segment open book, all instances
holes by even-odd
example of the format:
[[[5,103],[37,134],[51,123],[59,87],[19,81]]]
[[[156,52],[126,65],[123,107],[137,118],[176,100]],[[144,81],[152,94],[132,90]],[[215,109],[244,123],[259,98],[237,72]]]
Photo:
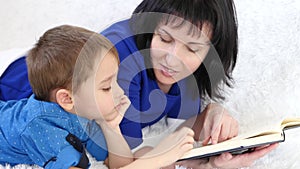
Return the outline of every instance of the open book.
[[[270,144],[278,142],[285,142],[285,135],[284,130],[296,127],[300,127],[300,118],[287,118],[277,123],[272,125],[266,122],[256,123],[252,130],[245,133],[240,133],[238,136],[231,139],[214,145],[200,146],[199,145],[184,155],[179,161],[183,160],[200,158],[204,158],[216,155],[220,155],[220,154],[225,152],[229,152],[233,154],[239,154],[251,151],[256,147]]]

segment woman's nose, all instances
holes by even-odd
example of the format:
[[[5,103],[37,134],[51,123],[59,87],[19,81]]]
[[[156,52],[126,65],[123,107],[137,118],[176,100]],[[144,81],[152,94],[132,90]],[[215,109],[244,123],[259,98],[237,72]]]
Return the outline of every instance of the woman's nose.
[[[168,65],[173,66],[177,65],[180,61],[179,57],[181,53],[181,45],[179,44],[174,43],[169,49],[169,50],[166,55],[166,61]]]

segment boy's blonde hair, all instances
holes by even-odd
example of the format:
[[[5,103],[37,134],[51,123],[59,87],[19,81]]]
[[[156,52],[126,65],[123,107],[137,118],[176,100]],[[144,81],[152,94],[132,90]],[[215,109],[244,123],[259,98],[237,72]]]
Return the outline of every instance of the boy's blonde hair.
[[[29,81],[33,91],[37,99],[46,101],[50,101],[50,92],[54,90],[63,88],[66,89],[76,91],[83,82],[87,80],[88,77],[92,75],[96,63],[96,59],[107,52],[112,52],[119,61],[116,49],[113,47],[112,43],[103,36],[99,34],[80,27],[66,25],[62,25],[51,29],[45,32],[44,34],[30,51],[26,59]]]

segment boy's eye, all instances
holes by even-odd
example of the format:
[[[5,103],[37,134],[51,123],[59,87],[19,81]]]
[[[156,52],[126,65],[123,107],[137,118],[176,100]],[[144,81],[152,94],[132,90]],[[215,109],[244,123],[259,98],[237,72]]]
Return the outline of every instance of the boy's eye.
[[[110,87],[104,88],[101,89],[106,92],[107,92],[111,90],[111,85]]]

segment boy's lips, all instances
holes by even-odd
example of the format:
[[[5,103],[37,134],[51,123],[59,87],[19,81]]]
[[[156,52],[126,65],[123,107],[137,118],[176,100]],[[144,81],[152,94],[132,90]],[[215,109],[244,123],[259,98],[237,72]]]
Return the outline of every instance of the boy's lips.
[[[130,104],[131,103],[126,100],[129,100],[125,98],[127,97],[123,97],[115,107],[116,110],[119,111],[120,111],[120,110],[122,107],[128,105],[126,104]]]

